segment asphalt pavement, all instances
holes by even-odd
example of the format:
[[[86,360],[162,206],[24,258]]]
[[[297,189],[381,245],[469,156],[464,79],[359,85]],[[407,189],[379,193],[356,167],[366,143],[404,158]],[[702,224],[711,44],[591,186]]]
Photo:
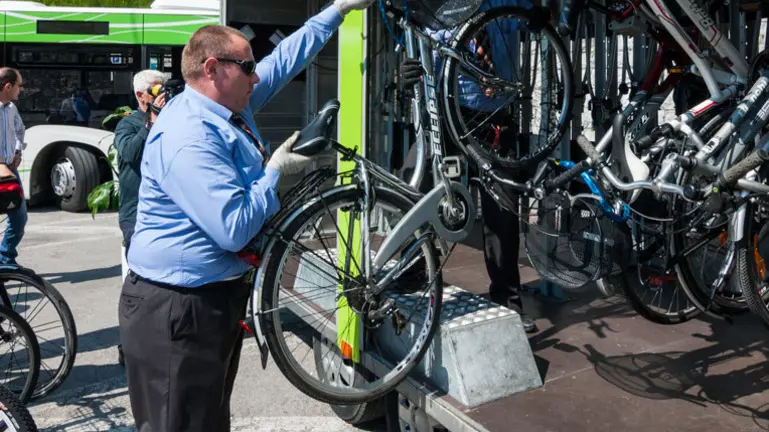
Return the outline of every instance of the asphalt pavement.
[[[31,209],[25,235],[20,248],[19,263],[34,270],[55,285],[65,298],[73,312],[78,332],[78,351],[74,368],[64,384],[48,397],[30,402],[29,407],[40,431],[134,431],[124,370],[117,362],[118,326],[117,307],[121,283],[120,246],[121,238],[116,213],[97,214],[94,220],[89,214],[74,214],[51,209]],[[361,431],[336,417],[330,407],[305,396],[292,386],[270,360],[266,369],[262,369],[254,340],[246,340],[232,400],[233,431]],[[366,430],[381,430],[381,426],[375,426]]]

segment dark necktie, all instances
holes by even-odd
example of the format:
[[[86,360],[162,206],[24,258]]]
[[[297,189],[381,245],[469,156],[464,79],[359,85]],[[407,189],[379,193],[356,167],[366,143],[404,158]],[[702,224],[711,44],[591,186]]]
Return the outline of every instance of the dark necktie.
[[[245,132],[262,156],[264,161],[268,160],[267,159],[265,148],[257,137],[251,130],[245,121],[240,115],[236,114],[232,114],[231,119],[239,128]]]

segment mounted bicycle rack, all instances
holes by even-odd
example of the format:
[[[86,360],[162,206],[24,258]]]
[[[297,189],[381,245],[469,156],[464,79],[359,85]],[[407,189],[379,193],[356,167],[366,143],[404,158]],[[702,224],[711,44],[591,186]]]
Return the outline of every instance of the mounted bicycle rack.
[[[400,429],[419,432],[444,429],[452,431],[486,431],[469,413],[473,408],[501,398],[540,387],[543,383],[518,315],[457,287],[445,287],[441,325],[430,350],[414,373],[396,388],[398,395],[395,408]],[[320,93],[337,93],[342,106],[339,117],[338,140],[347,145],[355,145],[362,154],[391,172],[404,161],[412,139],[408,130],[409,112],[402,112],[394,82],[398,63],[393,42],[377,10],[373,7],[365,13],[350,13],[335,39],[303,76],[301,114],[289,116],[301,127],[318,108],[318,101],[327,100]],[[605,133],[612,111],[627,101],[642,80],[645,68],[654,56],[656,45],[641,36],[617,34],[621,29],[609,25],[605,16],[595,11],[586,11],[573,37],[564,38],[572,58],[576,88],[571,135],[565,139],[554,156],[568,159],[574,149],[570,142],[581,133],[592,139]],[[289,0],[270,5],[266,2],[237,2],[226,0],[221,3],[223,23],[273,28],[298,25],[319,10],[319,0]],[[766,30],[767,2],[744,0],[730,2],[730,13],[717,17],[720,29],[728,33],[743,54],[750,58],[769,45],[769,35]],[[370,372],[380,376],[390,370],[386,359],[364,353],[361,362]],[[569,298],[560,288],[549,283],[541,283],[539,289],[542,297],[561,301]],[[662,104],[660,119],[648,119],[655,123],[674,114],[672,100]],[[325,326],[323,336],[335,341],[337,336],[332,326]],[[393,346],[399,336],[390,333],[382,345]],[[311,311],[304,309],[293,313],[304,315]],[[605,6],[611,0],[599,0]],[[396,300],[408,301],[408,295]],[[463,181],[468,182],[465,168]],[[285,128],[294,130],[292,123]],[[337,81],[336,89],[330,84]]]

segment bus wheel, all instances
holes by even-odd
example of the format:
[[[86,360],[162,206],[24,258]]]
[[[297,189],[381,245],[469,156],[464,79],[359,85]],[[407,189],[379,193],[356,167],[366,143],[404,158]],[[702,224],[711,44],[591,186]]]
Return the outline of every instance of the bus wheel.
[[[55,162],[51,169],[51,182],[52,188],[61,209],[70,212],[78,212],[87,210],[87,198],[90,193],[99,183],[99,170],[97,158],[94,154],[80,147],[69,146]]]

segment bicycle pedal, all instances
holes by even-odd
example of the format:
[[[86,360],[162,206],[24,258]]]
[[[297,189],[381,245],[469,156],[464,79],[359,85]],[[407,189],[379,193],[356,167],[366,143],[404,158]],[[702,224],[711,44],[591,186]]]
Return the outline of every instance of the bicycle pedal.
[[[444,173],[447,178],[453,179],[461,177],[462,173],[462,161],[459,156],[445,156],[443,162],[444,168],[443,166]]]

